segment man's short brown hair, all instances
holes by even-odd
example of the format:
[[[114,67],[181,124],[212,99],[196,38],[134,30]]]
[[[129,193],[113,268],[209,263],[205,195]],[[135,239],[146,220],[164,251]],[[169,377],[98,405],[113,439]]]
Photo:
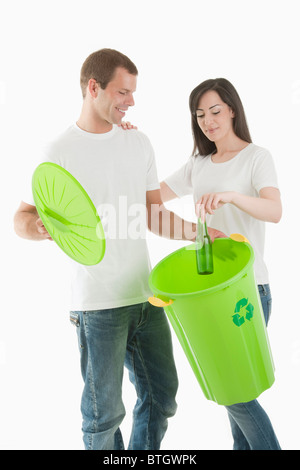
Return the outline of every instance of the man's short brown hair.
[[[131,75],[137,75],[138,71],[133,62],[126,56],[118,51],[111,49],[102,49],[89,55],[83,64],[81,69],[80,82],[83,98],[85,98],[86,92],[86,88],[90,79],[95,79],[97,83],[99,83],[102,89],[105,89],[108,84],[113,78],[117,67],[122,67],[128,71]]]

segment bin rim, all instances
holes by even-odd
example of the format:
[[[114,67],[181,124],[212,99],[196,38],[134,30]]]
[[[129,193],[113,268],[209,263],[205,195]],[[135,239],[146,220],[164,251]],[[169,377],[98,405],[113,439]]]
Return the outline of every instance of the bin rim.
[[[158,262],[151,272],[149,278],[148,282],[151,289],[155,296],[160,297],[160,296],[164,299],[169,298],[167,299],[174,300],[180,298],[195,296],[199,296],[208,295],[221,290],[227,288],[234,283],[246,275],[249,270],[253,265],[255,257],[253,249],[249,242],[241,242],[232,240],[235,243],[242,243],[246,245],[250,252],[250,257],[248,263],[244,266],[242,270],[232,277],[224,282],[208,288],[203,290],[196,291],[183,293],[168,293],[161,290],[155,287],[152,281],[153,274],[158,267],[162,264],[166,262],[168,258],[170,258],[180,251],[189,250],[194,246],[194,243],[183,247],[171,253]],[[228,238],[218,238],[213,241],[218,243],[218,240],[228,240]]]

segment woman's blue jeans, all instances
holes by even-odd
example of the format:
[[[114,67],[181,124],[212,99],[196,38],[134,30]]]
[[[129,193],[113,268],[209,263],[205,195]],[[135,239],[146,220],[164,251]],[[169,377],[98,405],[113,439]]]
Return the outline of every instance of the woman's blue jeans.
[[[234,443],[233,450],[281,450],[271,423],[266,413],[256,400],[250,402],[237,404],[226,407],[228,412]],[[268,284],[258,286],[259,291],[266,323],[268,323],[271,311],[271,301],[272,303],[270,288]]]
[[[155,307],[145,301],[145,303],[118,308],[93,311],[78,311],[69,313],[71,321],[76,324],[81,358],[81,370],[84,382],[84,387],[81,403],[81,410],[83,418],[83,439],[86,450],[123,450],[124,446],[121,432],[119,427],[125,415],[125,410],[122,398],[122,385],[124,365],[128,368],[130,380],[135,387],[137,399],[133,415],[132,431],[128,448],[132,450],[148,450],[159,449],[162,440],[167,428],[167,419],[175,414],[177,406],[175,400],[178,382],[173,356],[170,329],[163,309]]]

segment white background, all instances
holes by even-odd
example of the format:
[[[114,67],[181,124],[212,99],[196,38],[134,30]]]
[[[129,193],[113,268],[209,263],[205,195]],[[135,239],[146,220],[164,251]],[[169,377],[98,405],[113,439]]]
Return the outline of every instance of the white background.
[[[286,449],[300,449],[299,423],[300,413],[300,328],[298,290],[299,244],[297,240],[299,225],[297,190],[299,185],[297,136],[299,132],[300,80],[299,57],[299,16],[296,10],[298,0],[263,0],[259,1],[219,0],[212,2],[197,0],[124,1],[30,0],[1,1],[0,18],[0,55],[1,246],[0,411],[0,449],[82,449],[80,403],[82,387],[75,330],[68,322],[69,267],[65,255],[51,242],[35,243],[18,238],[13,231],[13,216],[21,200],[29,172],[39,147],[77,120],[81,107],[79,74],[82,63],[90,53],[103,47],[116,48],[129,56],[137,65],[139,72],[136,105],[126,117],[149,136],[155,149],[159,176],[161,180],[185,162],[192,150],[188,97],[193,88],[206,78],[225,77],[235,85],[243,101],[254,143],[270,149],[277,168],[285,213],[279,225],[267,225],[266,260],[269,268],[273,300],[269,334],[276,366],[276,383],[260,397],[260,402],[269,414],[282,447]],[[162,449],[231,449],[232,441],[225,409],[206,400],[174,336],[174,349],[180,381],[177,415],[170,420],[168,431],[162,445]],[[183,244],[149,236],[149,248],[153,265]],[[134,391],[125,372],[123,397],[128,412],[122,427],[125,443],[129,437]],[[194,217],[190,199],[170,206],[184,215]]]

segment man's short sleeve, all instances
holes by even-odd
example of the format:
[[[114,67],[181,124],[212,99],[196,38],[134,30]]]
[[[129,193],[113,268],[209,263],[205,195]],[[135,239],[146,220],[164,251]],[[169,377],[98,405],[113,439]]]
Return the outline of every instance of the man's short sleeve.
[[[144,135],[147,160],[147,165],[146,186],[146,190],[149,191],[153,190],[160,189],[160,186],[158,178],[154,151],[149,139]]]

